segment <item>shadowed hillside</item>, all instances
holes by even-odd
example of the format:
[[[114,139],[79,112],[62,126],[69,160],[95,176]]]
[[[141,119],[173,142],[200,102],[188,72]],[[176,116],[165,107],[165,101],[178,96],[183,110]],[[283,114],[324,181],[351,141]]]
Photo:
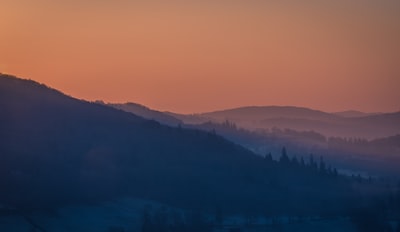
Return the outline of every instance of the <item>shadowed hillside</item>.
[[[119,104],[121,109],[129,112],[136,113],[127,106],[132,104],[134,108],[143,109],[146,113],[136,110],[143,117],[165,123],[163,119],[175,116],[186,122],[182,127],[207,131],[216,131],[216,133],[261,155],[271,152],[276,159],[283,145],[291,150],[291,156],[307,156],[311,153],[322,154],[338,168],[346,173],[361,174],[367,176],[399,176],[398,164],[400,159],[399,143],[396,139],[398,135],[389,136],[372,139],[368,139],[356,137],[346,137],[346,133],[340,136],[326,136],[318,132],[317,122],[307,118],[312,118],[320,120],[338,120],[347,121],[349,128],[341,128],[351,131],[355,124],[367,128],[375,127],[374,132],[385,134],[388,128],[395,129],[399,117],[397,113],[374,113],[370,114],[357,111],[345,111],[343,117],[333,116],[327,113],[296,107],[248,107],[211,113],[192,115],[181,115],[168,112],[162,113],[137,104],[132,103],[128,104]],[[276,122],[282,129],[275,126],[269,129],[257,128],[253,130],[245,128],[227,119],[220,123],[227,114],[239,123],[245,117],[244,123],[253,122],[266,116],[273,116],[294,115],[299,118],[282,118],[268,119],[269,122]],[[318,121],[323,130],[328,125],[327,121]],[[332,130],[337,130],[338,124],[331,123]],[[297,128],[299,124],[304,130],[287,129],[291,127]],[[203,115],[212,115],[207,118]]]
[[[75,202],[82,203],[95,202],[120,196],[130,196],[154,200],[184,208],[212,210],[217,206],[228,212],[238,212],[270,214],[297,214],[342,212],[356,201],[348,201],[357,195],[357,190],[351,180],[335,176],[283,160],[278,162],[260,157],[245,149],[211,132],[168,127],[110,107],[74,99],[38,83],[3,75],[0,78],[0,166],[0,204],[14,208],[23,209],[36,209],[51,208]]]
[[[114,104],[111,103],[106,105],[126,111],[145,118],[154,120],[166,125],[173,126],[177,126],[183,122],[167,114],[154,110],[150,109],[147,107],[136,103]]]

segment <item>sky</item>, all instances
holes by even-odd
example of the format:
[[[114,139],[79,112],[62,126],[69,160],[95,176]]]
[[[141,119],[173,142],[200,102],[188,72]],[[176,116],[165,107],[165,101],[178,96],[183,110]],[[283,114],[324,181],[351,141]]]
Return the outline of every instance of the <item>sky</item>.
[[[370,112],[400,111],[400,1],[379,0],[293,1],[259,1],[255,0],[239,1],[205,1],[72,0],[0,0],[0,72],[38,81],[75,97],[88,100],[103,100],[107,102],[136,102],[155,109],[186,113],[197,113],[249,105],[291,105],[308,107],[331,112],[352,109]]]

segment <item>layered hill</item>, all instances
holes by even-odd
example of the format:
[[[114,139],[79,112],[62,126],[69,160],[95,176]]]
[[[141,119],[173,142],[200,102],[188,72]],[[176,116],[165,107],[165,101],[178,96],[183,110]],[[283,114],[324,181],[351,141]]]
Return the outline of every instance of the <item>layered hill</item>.
[[[355,117],[362,117],[375,115],[379,114],[383,114],[381,113],[376,112],[374,113],[368,113],[355,110],[348,110],[346,111],[334,112],[333,114],[344,117],[352,118]]]
[[[0,204],[7,207],[28,210],[50,208],[72,203],[89,203],[125,196],[154,200],[189,209],[214,210],[217,206],[228,212],[267,213],[302,213],[338,211],[348,207],[349,200],[356,196],[356,191],[351,181],[341,178],[328,175],[321,175],[318,171],[287,163],[280,163],[259,157],[248,150],[213,133],[167,126],[129,113],[106,106],[75,99],[36,82],[5,75],[0,75],[0,190]]]
[[[301,131],[314,131],[322,134],[328,137],[332,136],[341,137],[351,137],[371,139],[390,136],[400,133],[400,112],[375,114],[364,114],[360,112],[328,113],[316,110],[301,107],[285,106],[250,106],[193,115],[188,115],[170,114],[188,124],[201,124],[209,121],[217,123],[228,121],[232,122],[243,128],[250,130],[270,130],[275,128],[296,130]]]
[[[128,102],[130,103],[119,104],[115,103],[111,103],[107,104],[109,106],[126,111],[144,118],[154,120],[166,125],[173,126],[177,126],[183,122],[169,115],[159,111],[153,110],[145,106],[135,103]]]

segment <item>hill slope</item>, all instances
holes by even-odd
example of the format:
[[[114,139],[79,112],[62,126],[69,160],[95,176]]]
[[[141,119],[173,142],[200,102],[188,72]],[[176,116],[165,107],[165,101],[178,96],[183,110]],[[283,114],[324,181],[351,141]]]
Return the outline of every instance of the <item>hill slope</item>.
[[[229,212],[259,212],[268,213],[331,211],[349,207],[343,201],[354,196],[354,189],[348,180],[320,175],[307,169],[285,165],[264,159],[241,147],[232,143],[213,133],[170,127],[109,107],[74,99],[38,83],[9,76],[0,75],[0,190],[0,204],[21,209],[39,209],[55,207],[71,203],[81,203],[95,202],[122,196],[130,196],[154,200],[185,208],[211,210],[218,206]],[[327,206],[326,202],[336,202]]]
[[[114,104],[110,104],[112,103],[106,105],[129,112],[142,117],[148,119],[154,120],[166,125],[173,126],[177,126],[183,122],[167,114],[163,113],[159,111],[153,110],[145,106],[136,103]]]

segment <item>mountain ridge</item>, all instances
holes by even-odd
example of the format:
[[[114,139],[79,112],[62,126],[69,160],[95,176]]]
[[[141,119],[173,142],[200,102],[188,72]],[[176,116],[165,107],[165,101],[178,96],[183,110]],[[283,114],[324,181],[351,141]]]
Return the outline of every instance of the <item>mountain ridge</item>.
[[[126,103],[107,103],[106,105],[135,114],[145,118],[148,119],[154,120],[166,125],[173,126],[179,126],[177,125],[184,123],[180,120],[174,117],[159,111],[151,109],[149,107],[136,103],[128,102]]]
[[[384,113],[380,114],[366,115],[359,117],[347,117],[308,108],[292,106],[250,106],[199,114],[185,115],[167,113],[189,124],[200,124],[210,122],[222,123],[228,121],[235,123],[238,126],[250,130],[270,130],[275,128],[286,129],[292,129],[302,131],[308,131],[312,130],[322,134],[328,137],[332,136],[343,137],[356,137],[370,139],[394,135],[400,132],[400,112]]]
[[[347,110],[343,111],[340,111],[331,113],[333,114],[344,117],[349,118],[359,117],[375,115],[384,114],[389,112],[382,113],[384,112],[364,112],[356,110]]]
[[[19,209],[28,210],[48,208],[74,203],[84,203],[102,201],[120,196],[129,196],[153,200],[189,209],[201,209],[211,211],[218,205],[228,212],[247,212],[276,214],[301,209],[305,213],[325,211],[336,212],[347,205],[343,204],[321,208],[322,201],[345,201],[354,194],[349,180],[322,175],[308,169],[295,168],[262,158],[241,146],[233,143],[212,132],[204,132],[199,130],[165,126],[157,122],[109,107],[72,98],[37,83],[16,78],[6,78],[0,75],[0,130],[0,189],[0,204],[13,206]]]

